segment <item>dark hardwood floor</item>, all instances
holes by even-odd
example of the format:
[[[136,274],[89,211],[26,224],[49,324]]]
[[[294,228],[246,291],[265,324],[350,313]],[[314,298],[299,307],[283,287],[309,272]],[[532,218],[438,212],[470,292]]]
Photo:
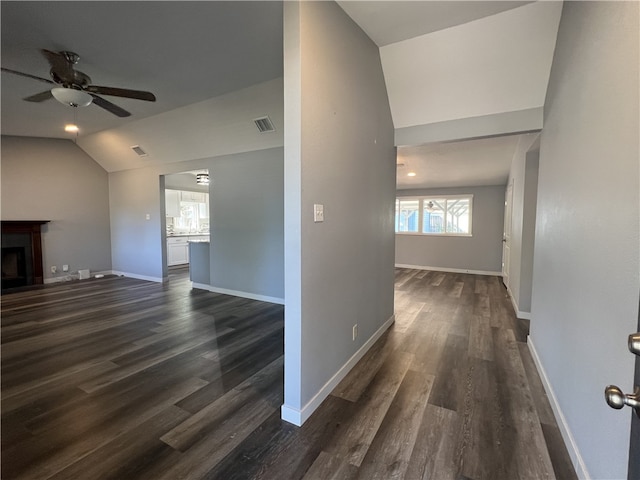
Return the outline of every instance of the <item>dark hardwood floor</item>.
[[[283,401],[283,306],[190,289],[185,270],[172,269],[166,285],[118,277],[71,282],[6,293],[1,297],[2,479],[377,479],[506,479],[576,478],[526,343],[527,323],[516,319],[500,278],[402,269],[396,270],[396,323],[376,344],[300,429],[280,420],[279,408]]]

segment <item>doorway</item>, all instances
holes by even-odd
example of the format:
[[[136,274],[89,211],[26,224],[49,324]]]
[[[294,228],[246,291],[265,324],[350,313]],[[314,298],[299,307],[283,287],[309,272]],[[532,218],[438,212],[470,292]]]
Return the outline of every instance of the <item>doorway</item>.
[[[209,173],[208,169],[200,169],[164,175],[161,199],[164,213],[162,222],[164,250],[163,263],[164,276],[167,277],[169,269],[190,270],[191,256],[191,243],[209,243],[210,237],[210,216]]]

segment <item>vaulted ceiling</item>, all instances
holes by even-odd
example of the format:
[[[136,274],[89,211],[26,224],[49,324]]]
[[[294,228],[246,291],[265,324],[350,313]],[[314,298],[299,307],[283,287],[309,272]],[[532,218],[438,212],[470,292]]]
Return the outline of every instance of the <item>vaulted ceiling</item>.
[[[364,31],[380,47],[473,21],[528,4],[533,1],[467,1],[461,0],[451,1],[404,1],[400,0],[362,1],[339,0],[338,3],[347,13]]]
[[[62,138],[74,138],[61,128],[75,118],[81,128],[77,143],[108,171],[136,168],[152,162],[173,162],[233,152],[231,141],[244,141],[248,150],[282,145],[282,2],[242,2],[83,1],[71,2],[1,2],[1,66],[49,79],[49,65],[39,49],[75,51],[80,57],[77,68],[90,76],[94,84],[153,91],[158,100],[154,103],[115,97],[104,97],[132,113],[129,118],[119,118],[95,105],[75,110],[50,99],[39,104],[21,100],[51,87],[40,81],[2,72],[1,84],[2,134]],[[396,128],[541,106],[544,99],[560,10],[557,2],[465,1],[339,1],[340,5],[380,47],[392,112]],[[256,132],[251,119],[268,114],[276,126],[276,133],[265,137]],[[420,171],[428,171],[429,150],[414,148],[405,154]],[[130,149],[138,143],[153,154],[141,161]],[[466,169],[459,157],[455,182],[472,182],[459,174]],[[465,145],[480,148],[497,141]]]
[[[398,147],[397,188],[446,187],[506,184],[511,162],[521,133],[532,131],[540,126],[563,2],[455,1],[398,2],[394,1],[369,2],[339,1],[342,7],[379,46]],[[483,125],[482,133],[468,128],[469,123]],[[519,123],[515,119],[527,116],[535,121]],[[405,144],[407,130],[412,141]],[[497,136],[507,130],[510,136]]]

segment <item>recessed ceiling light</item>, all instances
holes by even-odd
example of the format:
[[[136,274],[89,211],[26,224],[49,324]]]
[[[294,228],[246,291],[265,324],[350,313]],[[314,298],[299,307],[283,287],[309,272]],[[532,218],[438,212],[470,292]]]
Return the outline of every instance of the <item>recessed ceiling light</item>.
[[[66,124],[64,128],[65,132],[73,133],[77,133],[79,130],[78,126],[73,124]]]
[[[406,174],[408,175],[407,176],[411,177],[415,177],[417,174],[414,172],[410,172]]]

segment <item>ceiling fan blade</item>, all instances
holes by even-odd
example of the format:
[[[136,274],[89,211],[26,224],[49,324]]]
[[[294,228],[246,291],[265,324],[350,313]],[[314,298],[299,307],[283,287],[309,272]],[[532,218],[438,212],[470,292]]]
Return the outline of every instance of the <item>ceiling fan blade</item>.
[[[155,95],[149,92],[127,89],[90,85],[84,88],[87,92],[113,96],[143,100],[152,102],[156,101]]]
[[[29,74],[10,69],[2,67],[0,71],[10,73],[17,75],[29,78],[47,83],[51,84],[55,84],[56,83],[48,79]]]
[[[66,57],[61,53],[51,51],[46,49],[42,49],[41,52],[45,56],[51,67],[51,68],[63,83],[72,83],[74,79],[74,71],[72,65]]]
[[[52,98],[53,96],[50,90],[47,90],[40,93],[32,95],[23,99],[23,100],[31,102],[42,102]]]
[[[102,108],[119,117],[127,117],[131,115],[131,113],[114,104],[109,101],[98,96],[93,94],[91,94],[93,98],[93,102],[92,103]]]

